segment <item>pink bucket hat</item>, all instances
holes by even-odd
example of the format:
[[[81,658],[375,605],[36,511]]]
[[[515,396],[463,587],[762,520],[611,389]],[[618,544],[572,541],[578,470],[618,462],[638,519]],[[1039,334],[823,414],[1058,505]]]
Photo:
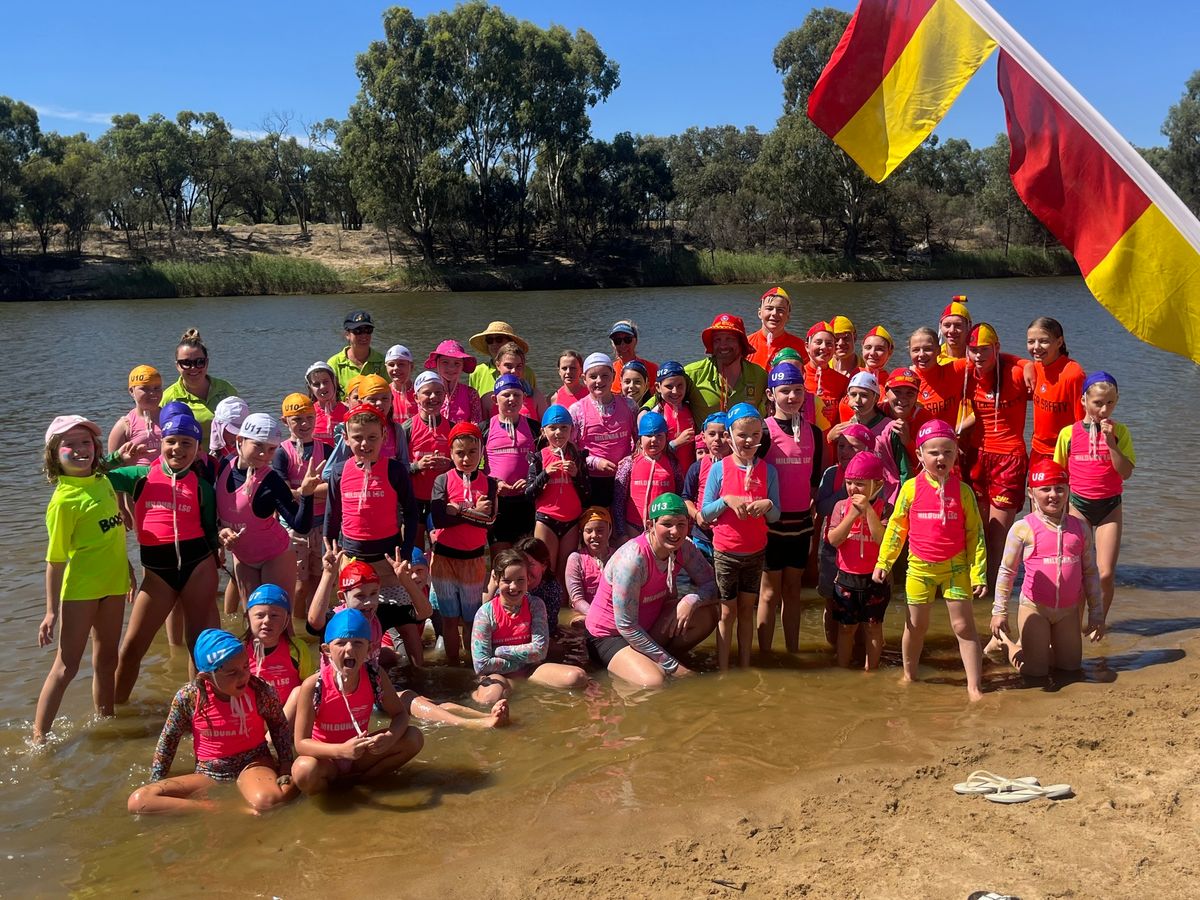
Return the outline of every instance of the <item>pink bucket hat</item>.
[[[463,373],[468,374],[473,372],[477,364],[476,357],[465,349],[459,341],[448,339],[439,343],[426,359],[425,364],[425,369],[434,369],[439,355],[463,360]]]
[[[45,444],[49,445],[50,441],[57,435],[63,434],[75,427],[81,426],[91,431],[96,438],[100,438],[101,430],[97,424],[84,417],[77,415],[62,415],[55,418],[50,424],[45,434]]]
[[[915,444],[918,448],[928,441],[934,439],[947,438],[957,442],[957,435],[949,424],[939,419],[935,419],[927,422],[919,428],[916,438]]]

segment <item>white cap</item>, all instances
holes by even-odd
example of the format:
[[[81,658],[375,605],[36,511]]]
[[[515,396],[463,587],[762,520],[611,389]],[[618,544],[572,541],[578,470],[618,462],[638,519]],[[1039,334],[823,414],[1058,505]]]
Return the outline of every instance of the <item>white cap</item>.
[[[411,351],[403,345],[396,344],[390,347],[385,354],[385,362],[390,362],[400,360],[413,362],[413,357]]]
[[[321,371],[327,372],[333,377],[336,373],[329,363],[322,361],[318,361],[310,365],[306,371],[305,376],[306,382],[314,372]]]
[[[864,389],[871,391],[878,395],[880,391],[879,385],[875,375],[869,372],[861,371],[854,375],[851,379],[848,387]]]
[[[52,421],[45,434],[45,444],[48,445],[54,436],[64,433],[77,426],[82,426],[92,432],[95,437],[99,437],[101,432],[97,424],[82,416],[76,415],[63,415],[57,417]]]
[[[583,370],[584,374],[594,368],[601,367],[614,368],[612,360],[607,354],[600,352],[596,352],[589,355],[584,362]]]
[[[439,374],[432,370],[425,370],[415,378],[413,387],[414,393],[419,390],[426,384],[434,382],[445,388],[445,382]]]
[[[278,422],[268,414],[262,413],[255,413],[245,417],[238,432],[238,436],[271,445],[279,445],[282,441],[282,431]]]

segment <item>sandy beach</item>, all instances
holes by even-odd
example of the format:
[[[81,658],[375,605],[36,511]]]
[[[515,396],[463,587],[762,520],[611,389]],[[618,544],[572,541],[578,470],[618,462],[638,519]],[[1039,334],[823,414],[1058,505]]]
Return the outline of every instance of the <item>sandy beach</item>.
[[[1140,671],[1121,672],[1113,683],[1075,683],[1050,693],[1036,688],[992,693],[928,750],[886,766],[846,764],[778,782],[743,802],[699,804],[681,791],[680,807],[633,813],[593,811],[578,832],[562,832],[536,846],[513,840],[515,833],[497,832],[472,847],[472,858],[505,860],[497,864],[457,866],[411,883],[447,896],[568,898],[649,897],[963,898],[981,888],[1028,898],[1193,896],[1198,809],[1196,721],[1200,705],[1200,639],[1190,638],[1174,650],[1163,650]],[[1037,775],[1043,784],[1069,782],[1076,794],[1070,799],[1004,805],[954,794],[951,786],[979,768],[1010,776]],[[913,691],[941,689],[917,684]]]

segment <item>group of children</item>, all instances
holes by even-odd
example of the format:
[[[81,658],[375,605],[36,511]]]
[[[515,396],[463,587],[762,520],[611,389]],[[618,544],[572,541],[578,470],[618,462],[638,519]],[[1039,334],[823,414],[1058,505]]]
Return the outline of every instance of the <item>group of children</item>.
[[[703,415],[685,366],[564,350],[557,362],[561,385],[548,399],[529,383],[525,343],[509,329],[482,342],[492,358],[482,365],[455,340],[441,341],[415,375],[412,352],[397,344],[383,357],[388,379],[349,359],[353,342],[374,330],[369,317],[346,318],[347,352],[305,371],[306,390],[283,398],[279,416],[251,412],[226,382],[203,381],[209,353],[194,330],[177,347],[183,399],[165,403],[160,373],[143,364],[129,374],[133,410],[117,422],[102,453],[99,426],[78,415],[58,416],[46,431],[44,469],[54,489],[47,511],[46,611],[37,640],[59,649],[37,704],[33,739],[42,742],[92,637],[95,705],[102,716],[128,700],[153,637],[166,622],[171,640],[189,646],[195,678],[176,694],[155,755],[151,782],[129,797],[131,812],[172,812],[203,806],[212,781],[236,781],[248,804],[260,811],[338,781],[392,772],[419,752],[423,740],[410,718],[476,728],[504,725],[515,679],[567,690],[585,688],[589,674],[561,661],[560,609],[570,604],[570,626],[588,629],[613,550],[648,533],[654,518],[677,509],[691,523],[689,569],[715,582],[721,613],[714,617],[718,668],[750,665],[752,646],[769,653],[779,616],[787,652],[798,651],[803,577],[814,568],[838,665],[878,668],[892,582],[903,576],[906,611],[902,644],[904,680],[915,680],[934,599],[945,599],[973,700],[981,696],[982,654],[971,601],[993,594],[992,645],[1026,675],[1080,667],[1083,633],[1103,636],[1122,526],[1121,493],[1136,463],[1128,428],[1112,419],[1119,391],[1112,374],[1086,373],[1069,357],[1060,323],[1040,317],[1026,331],[1027,360],[1002,353],[995,328],[972,321],[964,296],[945,307],[938,330],[919,328],[907,341],[911,365],[887,369],[895,347],[886,328],[871,328],[861,345],[844,315],[814,324],[802,342],[784,331],[791,298],[775,287],[760,300],[762,331],[750,338],[735,316],[744,378],[765,376],[765,396],[726,403]],[[467,653],[479,680],[469,707],[395,690],[386,671],[425,663],[427,621],[441,637],[448,665]],[[244,612],[245,634],[222,632],[215,599],[222,568],[230,573],[224,610]],[[179,737],[191,731],[197,763],[194,775],[168,777]],[[137,533],[141,582],[125,556],[126,527]],[[1016,630],[1008,623],[1008,602],[1022,567]],[[490,396],[462,380],[486,365]],[[1034,404],[1032,453],[1025,448],[1026,411]],[[371,731],[373,709],[391,718],[386,729]],[[613,327],[617,339],[638,332],[627,320]],[[676,591],[670,563],[663,590]],[[134,602],[122,637],[125,600]],[[306,636],[319,644],[315,665]]]

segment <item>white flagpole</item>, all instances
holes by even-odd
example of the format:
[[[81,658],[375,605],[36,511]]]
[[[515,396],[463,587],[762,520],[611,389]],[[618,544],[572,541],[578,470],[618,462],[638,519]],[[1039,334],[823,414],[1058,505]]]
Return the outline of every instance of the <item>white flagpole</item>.
[[[1124,137],[1017,32],[984,0],[956,0],[960,7],[1050,94],[1118,163],[1180,232],[1196,251],[1200,254],[1200,223],[1184,203]]]

